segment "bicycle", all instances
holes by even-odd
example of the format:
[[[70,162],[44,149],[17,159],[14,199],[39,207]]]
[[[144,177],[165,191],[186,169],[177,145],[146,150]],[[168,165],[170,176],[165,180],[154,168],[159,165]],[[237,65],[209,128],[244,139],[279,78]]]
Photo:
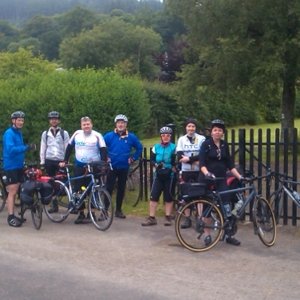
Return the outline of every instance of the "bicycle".
[[[107,164],[93,163],[86,164],[86,174],[80,176],[72,177],[70,175],[69,165],[65,165],[66,175],[66,180],[62,182],[62,178],[54,179],[54,194],[51,201],[57,201],[58,206],[58,210],[54,212],[48,212],[52,208],[51,203],[45,206],[45,213],[50,220],[56,223],[60,223],[67,219],[69,214],[76,213],[88,197],[88,213],[91,220],[97,229],[103,231],[107,230],[111,226],[113,219],[113,206],[110,194],[108,192],[105,187],[105,177],[107,173],[108,166]],[[85,187],[81,187],[81,192],[73,192],[73,185],[75,180],[83,179],[84,178],[89,178],[89,184]]]
[[[28,166],[24,172],[25,177],[26,181],[20,185],[20,188],[21,210],[19,214],[21,218],[23,224],[26,220],[24,218],[25,210],[30,209],[32,220],[34,226],[38,231],[41,227],[42,223],[43,203],[47,198],[45,195],[43,190],[44,188],[42,179],[40,180],[42,174],[41,170],[34,166]],[[51,191],[48,198],[51,197]]]
[[[207,191],[200,191],[201,196],[197,199],[183,205],[179,210],[176,216],[175,225],[176,236],[181,244],[186,248],[192,251],[197,252],[207,251],[216,245],[220,240],[224,240],[225,235],[232,236],[237,231],[236,220],[240,218],[244,215],[246,207],[251,203],[254,203],[250,214],[250,218],[253,222],[254,229],[254,233],[258,235],[263,244],[269,247],[274,245],[277,232],[275,218],[272,210],[267,200],[258,195],[253,181],[267,176],[248,178],[245,182],[245,187],[236,188],[226,191],[219,192],[213,189],[207,193]],[[226,194],[236,194],[238,198],[243,200],[243,204],[237,211],[236,216],[232,215],[231,208],[226,207],[220,197]],[[181,224],[186,220],[185,212],[186,208],[190,210],[191,228],[182,229]],[[205,235],[211,235],[211,241],[209,244],[205,243]],[[223,180],[221,177],[214,180]],[[248,194],[247,198],[245,193]]]
[[[294,181],[292,177],[285,174],[280,173],[276,172],[271,172],[270,175],[271,179],[279,180],[278,181],[278,186],[276,190],[271,193],[270,198],[270,203],[275,216],[276,224],[278,224],[280,220],[281,217],[283,217],[283,203],[282,198],[284,194],[287,195],[287,199],[291,199],[293,203],[295,203],[296,207],[300,208],[300,196],[296,190],[295,191],[295,186],[300,185],[300,182]]]

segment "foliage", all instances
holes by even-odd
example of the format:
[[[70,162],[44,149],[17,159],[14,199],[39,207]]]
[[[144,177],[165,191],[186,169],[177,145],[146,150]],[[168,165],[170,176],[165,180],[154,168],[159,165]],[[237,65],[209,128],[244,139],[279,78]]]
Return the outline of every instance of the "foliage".
[[[142,87],[140,80],[132,78],[123,77],[115,71],[107,70],[97,71],[88,69],[77,71],[55,71],[47,73],[31,72],[24,76],[0,80],[0,104],[2,108],[0,115],[1,120],[7,120],[11,112],[20,109],[26,113],[26,123],[24,127],[24,136],[29,141],[39,143],[41,133],[48,125],[47,115],[49,111],[56,110],[60,112],[62,116],[62,126],[71,133],[80,128],[80,118],[87,115],[93,118],[94,128],[103,133],[109,130],[112,130],[114,126],[113,121],[115,115],[119,113],[123,113],[127,115],[129,119],[129,128],[142,137],[149,119],[149,106],[147,97]],[[1,133],[5,128],[9,122],[1,122]]]
[[[12,53],[6,53],[4,52],[0,53],[0,79],[6,79],[18,77],[27,75],[33,72],[44,73],[50,72],[54,70],[58,65],[49,62],[39,57],[33,57],[32,53],[21,48],[18,52]]]
[[[157,72],[152,59],[152,54],[160,50],[161,40],[159,36],[150,29],[144,28],[127,23],[117,17],[114,17],[104,21],[99,25],[88,31],[85,31],[75,37],[64,40],[60,47],[60,57],[64,66],[68,68],[79,68],[90,67],[99,68],[112,67],[125,61],[129,62],[133,74],[141,75],[142,77],[153,78]],[[122,68],[123,73],[126,69]]]
[[[147,133],[149,137],[155,135],[159,132],[159,128],[169,123],[174,123],[172,124],[178,125],[180,119],[178,115],[178,107],[175,96],[174,92],[174,88],[172,85],[168,85],[157,82],[153,82],[143,81],[143,87],[148,95],[151,111],[150,120]]]
[[[206,0],[200,2],[195,0],[167,0],[168,7],[182,17],[189,31],[188,38],[190,48],[186,55],[186,61],[188,65],[183,71],[182,76],[184,82],[180,89],[185,88],[186,95],[195,98],[199,87],[204,86],[214,90],[222,96],[219,100],[227,103],[231,101],[230,97],[238,92],[244,95],[248,94],[247,100],[251,101],[253,108],[257,108],[256,112],[263,110],[264,118],[269,118],[269,107],[278,107],[278,101],[281,92],[281,112],[285,117],[282,121],[283,127],[293,127],[292,122],[294,116],[295,88],[296,79],[299,74],[300,48],[300,6],[299,1],[269,0],[233,0],[229,1],[221,0],[212,1]],[[278,114],[271,119],[279,119]]]

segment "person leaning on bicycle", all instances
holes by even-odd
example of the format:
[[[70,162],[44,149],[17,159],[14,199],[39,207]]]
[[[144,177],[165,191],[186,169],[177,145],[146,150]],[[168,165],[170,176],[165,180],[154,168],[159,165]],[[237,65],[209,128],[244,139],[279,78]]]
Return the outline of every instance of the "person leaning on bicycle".
[[[66,162],[68,162],[73,148],[75,148],[75,154],[74,173],[75,177],[83,175],[86,172],[85,165],[92,162],[94,163],[102,161],[107,161],[107,156],[106,145],[103,136],[99,132],[92,130],[93,126],[91,118],[86,116],[81,118],[80,122],[81,126],[81,130],[76,130],[71,137],[68,144],[65,155],[64,162],[60,163],[60,167],[63,167]],[[89,179],[83,178],[79,180],[75,180],[75,184],[74,191],[79,192],[82,186],[87,186]],[[76,220],[75,219],[75,224],[80,224],[84,223],[85,218],[84,209],[84,203],[79,209],[79,214]]]
[[[185,123],[186,134],[178,139],[176,151],[177,153],[177,158],[180,165],[180,169],[182,172],[182,178],[184,182],[198,182],[199,178],[199,154],[202,143],[205,141],[205,137],[202,135],[196,133],[197,125],[196,119],[188,118]],[[181,228],[185,229],[191,227],[190,211],[185,211],[186,218],[183,224],[181,224]]]
[[[59,112],[55,111],[48,112],[48,119],[50,124],[50,128],[42,133],[41,139],[40,150],[40,164],[45,167],[45,171],[49,176],[54,177],[59,169],[59,163],[63,160],[65,155],[65,151],[69,141],[69,136],[68,132],[63,129],[59,127],[60,120],[60,116]],[[53,200],[51,209],[47,210],[51,213],[58,212],[58,205],[56,200]]]
[[[160,132],[161,142],[153,146],[151,156],[151,163],[155,168],[154,180],[152,185],[150,198],[149,209],[149,215],[146,219],[141,225],[146,226],[156,225],[157,221],[155,217],[156,211],[161,193],[163,192],[164,201],[165,207],[165,221],[164,226],[171,226],[171,215],[173,208],[173,196],[174,178],[174,174],[176,154],[176,148],[175,144],[171,143],[172,128],[168,127],[161,127]]]
[[[211,122],[211,137],[205,141],[203,143],[200,150],[199,160],[201,173],[202,173],[201,180],[209,179],[213,179],[216,177],[220,177],[225,179],[223,180],[218,180],[215,182],[217,191],[221,191],[228,190],[229,188],[226,183],[226,174],[229,169],[233,176],[240,180],[243,178],[239,172],[235,168],[229,152],[229,147],[227,143],[222,139],[224,135],[225,131],[225,126],[223,120],[216,119]],[[227,233],[226,242],[233,245],[238,246],[240,245],[240,241]],[[222,200],[224,204],[229,204],[232,210],[231,195],[229,194],[225,195],[222,195]],[[211,238],[209,232],[205,238],[205,244],[211,244]],[[235,218],[232,214],[231,218],[233,222],[236,222]]]
[[[11,118],[12,126],[6,130],[3,136],[3,165],[5,180],[6,188],[8,193],[7,200],[7,204],[8,216],[7,220],[9,225],[13,227],[20,227],[22,224],[22,220],[14,215],[14,207],[15,199],[19,189],[20,183],[23,182],[23,171],[25,156],[25,152],[29,150],[36,150],[36,144],[30,144],[28,145],[24,144],[23,137],[21,130],[24,124],[25,114],[21,111],[17,111],[11,114]]]

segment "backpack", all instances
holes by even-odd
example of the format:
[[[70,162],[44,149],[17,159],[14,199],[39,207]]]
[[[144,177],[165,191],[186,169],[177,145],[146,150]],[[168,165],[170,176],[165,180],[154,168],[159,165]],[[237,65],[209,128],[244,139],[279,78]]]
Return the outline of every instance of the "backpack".
[[[61,128],[60,129],[60,134],[63,140],[64,142],[65,140],[65,130]],[[47,146],[48,135],[49,134],[47,134],[50,129],[46,131],[43,132],[46,132],[46,144]]]

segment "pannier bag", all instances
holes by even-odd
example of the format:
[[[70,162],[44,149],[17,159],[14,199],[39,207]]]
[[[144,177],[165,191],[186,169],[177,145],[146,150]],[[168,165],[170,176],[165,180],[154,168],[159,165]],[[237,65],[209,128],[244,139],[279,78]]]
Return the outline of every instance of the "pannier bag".
[[[184,199],[193,199],[197,198],[206,194],[206,186],[208,186],[204,183],[194,182],[186,182],[188,183],[184,183],[180,184],[180,190],[181,198]]]
[[[106,175],[108,171],[108,164],[106,162],[102,161],[98,162],[94,162],[90,164],[91,170],[91,171],[94,175],[98,175],[98,176],[102,175]]]
[[[35,181],[27,180],[21,184],[20,195],[21,203],[24,204],[31,205],[33,202],[33,196],[36,189],[36,183]]]
[[[51,201],[54,191],[53,185],[51,183],[47,182],[41,182],[40,185],[41,185],[40,188],[41,201],[44,205],[48,205]]]

